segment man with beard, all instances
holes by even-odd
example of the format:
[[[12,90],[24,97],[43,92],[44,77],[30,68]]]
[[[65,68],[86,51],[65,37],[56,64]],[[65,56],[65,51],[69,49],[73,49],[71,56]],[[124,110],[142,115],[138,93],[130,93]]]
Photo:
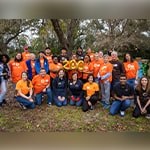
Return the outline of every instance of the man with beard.
[[[80,60],[84,60],[84,55],[82,47],[78,47],[76,53],[77,59]]]
[[[68,54],[67,53],[67,49],[66,48],[62,48],[61,51],[61,53],[59,57],[59,62],[63,64],[63,63],[65,60],[69,60]]]
[[[45,50],[45,57],[48,61],[49,65],[51,65],[49,64],[53,62],[52,59],[53,54],[52,53],[50,47],[46,47]]]

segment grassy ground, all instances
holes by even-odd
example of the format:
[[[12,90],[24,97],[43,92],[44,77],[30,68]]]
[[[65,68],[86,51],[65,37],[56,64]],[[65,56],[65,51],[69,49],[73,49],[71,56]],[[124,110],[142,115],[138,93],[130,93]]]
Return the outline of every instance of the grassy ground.
[[[78,108],[70,106],[59,108],[55,106],[48,107],[45,102],[39,107],[37,107],[33,110],[22,110],[19,106],[17,102],[13,99],[14,89],[11,88],[13,87],[9,87],[9,90],[7,94],[7,102],[8,102],[4,107],[0,109],[0,131],[17,132],[23,131],[27,131],[56,132],[54,131],[61,132],[67,131],[76,132],[97,132],[101,131],[105,132],[110,131],[127,131],[146,132],[150,131],[150,120],[146,119],[143,117],[141,117],[137,119],[133,118],[132,115],[133,108],[130,108],[127,112],[125,117],[120,117],[119,115],[113,116],[108,115],[108,110],[104,110],[100,104],[98,103],[95,110],[92,110],[86,113],[82,112],[81,108]]]

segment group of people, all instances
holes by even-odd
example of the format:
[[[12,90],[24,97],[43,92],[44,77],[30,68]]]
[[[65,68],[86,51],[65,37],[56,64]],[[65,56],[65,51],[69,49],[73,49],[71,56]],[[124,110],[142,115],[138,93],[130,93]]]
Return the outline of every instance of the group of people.
[[[67,50],[64,48],[61,49],[61,55],[54,55],[49,47],[46,48],[45,51],[40,51],[37,58],[34,53],[30,53],[27,46],[24,48],[24,52],[20,52],[16,54],[15,58],[10,60],[7,54],[2,54],[0,57],[0,107],[6,102],[5,97],[7,89],[7,83],[8,79],[13,82],[13,87],[16,89],[15,96],[16,99],[24,109],[29,108],[33,109],[37,106],[41,105],[43,100],[43,95],[47,95],[47,106],[55,105],[59,107],[65,106],[69,103],[70,105],[81,106],[83,111],[93,110],[98,101],[100,102],[104,109],[109,109],[110,116],[111,115],[119,114],[123,117],[127,108],[128,108],[134,103],[133,117],[140,117],[138,116],[143,115],[150,119],[150,83],[149,78],[143,75],[139,77],[139,73],[140,67],[137,61],[133,59],[131,55],[127,52],[124,56],[123,63],[119,59],[117,51],[109,51],[108,54],[103,55],[103,51],[96,52],[94,53],[89,47],[85,53],[84,53],[82,48],[80,46],[74,54],[68,55]],[[82,60],[82,70],[77,67],[66,69],[64,66],[64,62],[73,60],[76,64],[77,63]]]

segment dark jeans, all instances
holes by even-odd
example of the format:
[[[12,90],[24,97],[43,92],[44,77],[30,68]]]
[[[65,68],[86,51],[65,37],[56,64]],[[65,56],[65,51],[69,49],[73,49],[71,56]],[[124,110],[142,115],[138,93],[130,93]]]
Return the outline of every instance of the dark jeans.
[[[48,96],[47,103],[52,103],[52,93],[50,88],[47,88],[46,92],[43,92],[36,94],[35,98],[35,102],[37,105],[41,105],[42,101],[42,95],[46,94]]]
[[[88,102],[85,98],[83,101],[82,108],[82,110],[85,112],[89,110],[90,108],[89,104],[88,106]],[[94,105],[97,103],[98,99],[98,97],[94,95],[92,96],[91,96],[90,100],[89,100],[93,106]]]
[[[131,78],[133,79],[128,79],[127,82],[132,88],[135,88],[135,78]]]
[[[64,101],[61,101],[57,98],[59,97],[55,95],[53,98],[56,105],[56,106],[61,107],[62,106],[66,106],[67,104],[67,100],[66,96]]]
[[[133,112],[132,116],[136,118],[137,118],[142,115],[141,112],[141,111],[137,103],[136,106]],[[150,105],[145,109],[147,110],[147,114],[150,114]]]
[[[26,108],[33,109],[35,108],[35,106],[34,102],[31,102],[25,98],[21,97],[22,96],[17,96],[16,99],[19,103],[23,104]]]

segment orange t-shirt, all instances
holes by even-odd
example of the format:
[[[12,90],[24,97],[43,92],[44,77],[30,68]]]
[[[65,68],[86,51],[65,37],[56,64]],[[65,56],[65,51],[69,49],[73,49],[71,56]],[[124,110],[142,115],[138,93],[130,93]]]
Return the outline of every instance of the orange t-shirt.
[[[30,52],[22,52],[22,55],[23,59],[25,62],[30,59]]]
[[[78,79],[79,77],[81,79],[83,75],[83,73],[77,70],[78,75]]]
[[[35,61],[31,61],[32,74],[32,77],[36,75],[35,65]]]
[[[93,65],[90,61],[90,63],[84,63],[83,72],[83,77],[81,78],[86,79],[87,79],[87,78],[89,74],[89,72],[93,72]]]
[[[95,55],[94,53],[87,54],[91,57],[90,58],[92,63],[95,59],[94,56],[95,58],[94,54]]]
[[[16,62],[13,60],[9,62],[10,69],[11,73],[11,77],[13,82],[16,83],[21,79],[22,72],[27,71],[27,67],[25,62],[24,61],[18,62]]]
[[[47,59],[49,64],[53,62],[52,57],[52,55],[48,56],[46,56]]]
[[[113,65],[112,64],[108,62],[109,63],[104,63],[100,68],[99,72],[100,76],[103,76],[107,74],[107,73],[111,73],[111,77],[110,75],[107,79],[101,80],[102,82],[107,80],[111,82],[112,80],[112,75]]]
[[[137,62],[138,61],[134,61],[132,62],[125,62],[123,63],[124,65],[125,70],[127,79],[137,78],[136,77],[136,75],[139,68],[139,66]]]
[[[99,61],[94,60],[96,61],[93,61],[93,74],[95,78],[97,77],[100,67],[103,63],[102,60],[97,60]]]
[[[23,81],[22,79],[18,81],[16,85],[16,89],[17,91],[21,90],[21,93],[25,95],[28,94],[33,87],[32,83],[33,82],[29,81],[30,83],[28,88],[27,84],[27,81]],[[20,93],[16,94],[19,95],[19,94]]]
[[[87,92],[87,96],[92,96],[95,92],[99,91],[99,87],[97,83],[93,82],[94,83],[91,83],[88,82],[83,85],[83,90]]]
[[[54,64],[56,63],[52,63],[49,65],[50,73],[50,77],[54,79],[57,75],[58,74],[51,71],[58,71],[62,68],[62,64],[60,63]]]
[[[50,83],[50,76],[46,74],[45,77],[41,77],[41,75],[37,75],[33,77],[32,82],[34,90],[35,95],[36,94],[39,93],[43,91],[44,88],[45,90],[46,86],[48,86]]]
[[[40,58],[40,64],[41,68],[44,68],[44,58]]]

